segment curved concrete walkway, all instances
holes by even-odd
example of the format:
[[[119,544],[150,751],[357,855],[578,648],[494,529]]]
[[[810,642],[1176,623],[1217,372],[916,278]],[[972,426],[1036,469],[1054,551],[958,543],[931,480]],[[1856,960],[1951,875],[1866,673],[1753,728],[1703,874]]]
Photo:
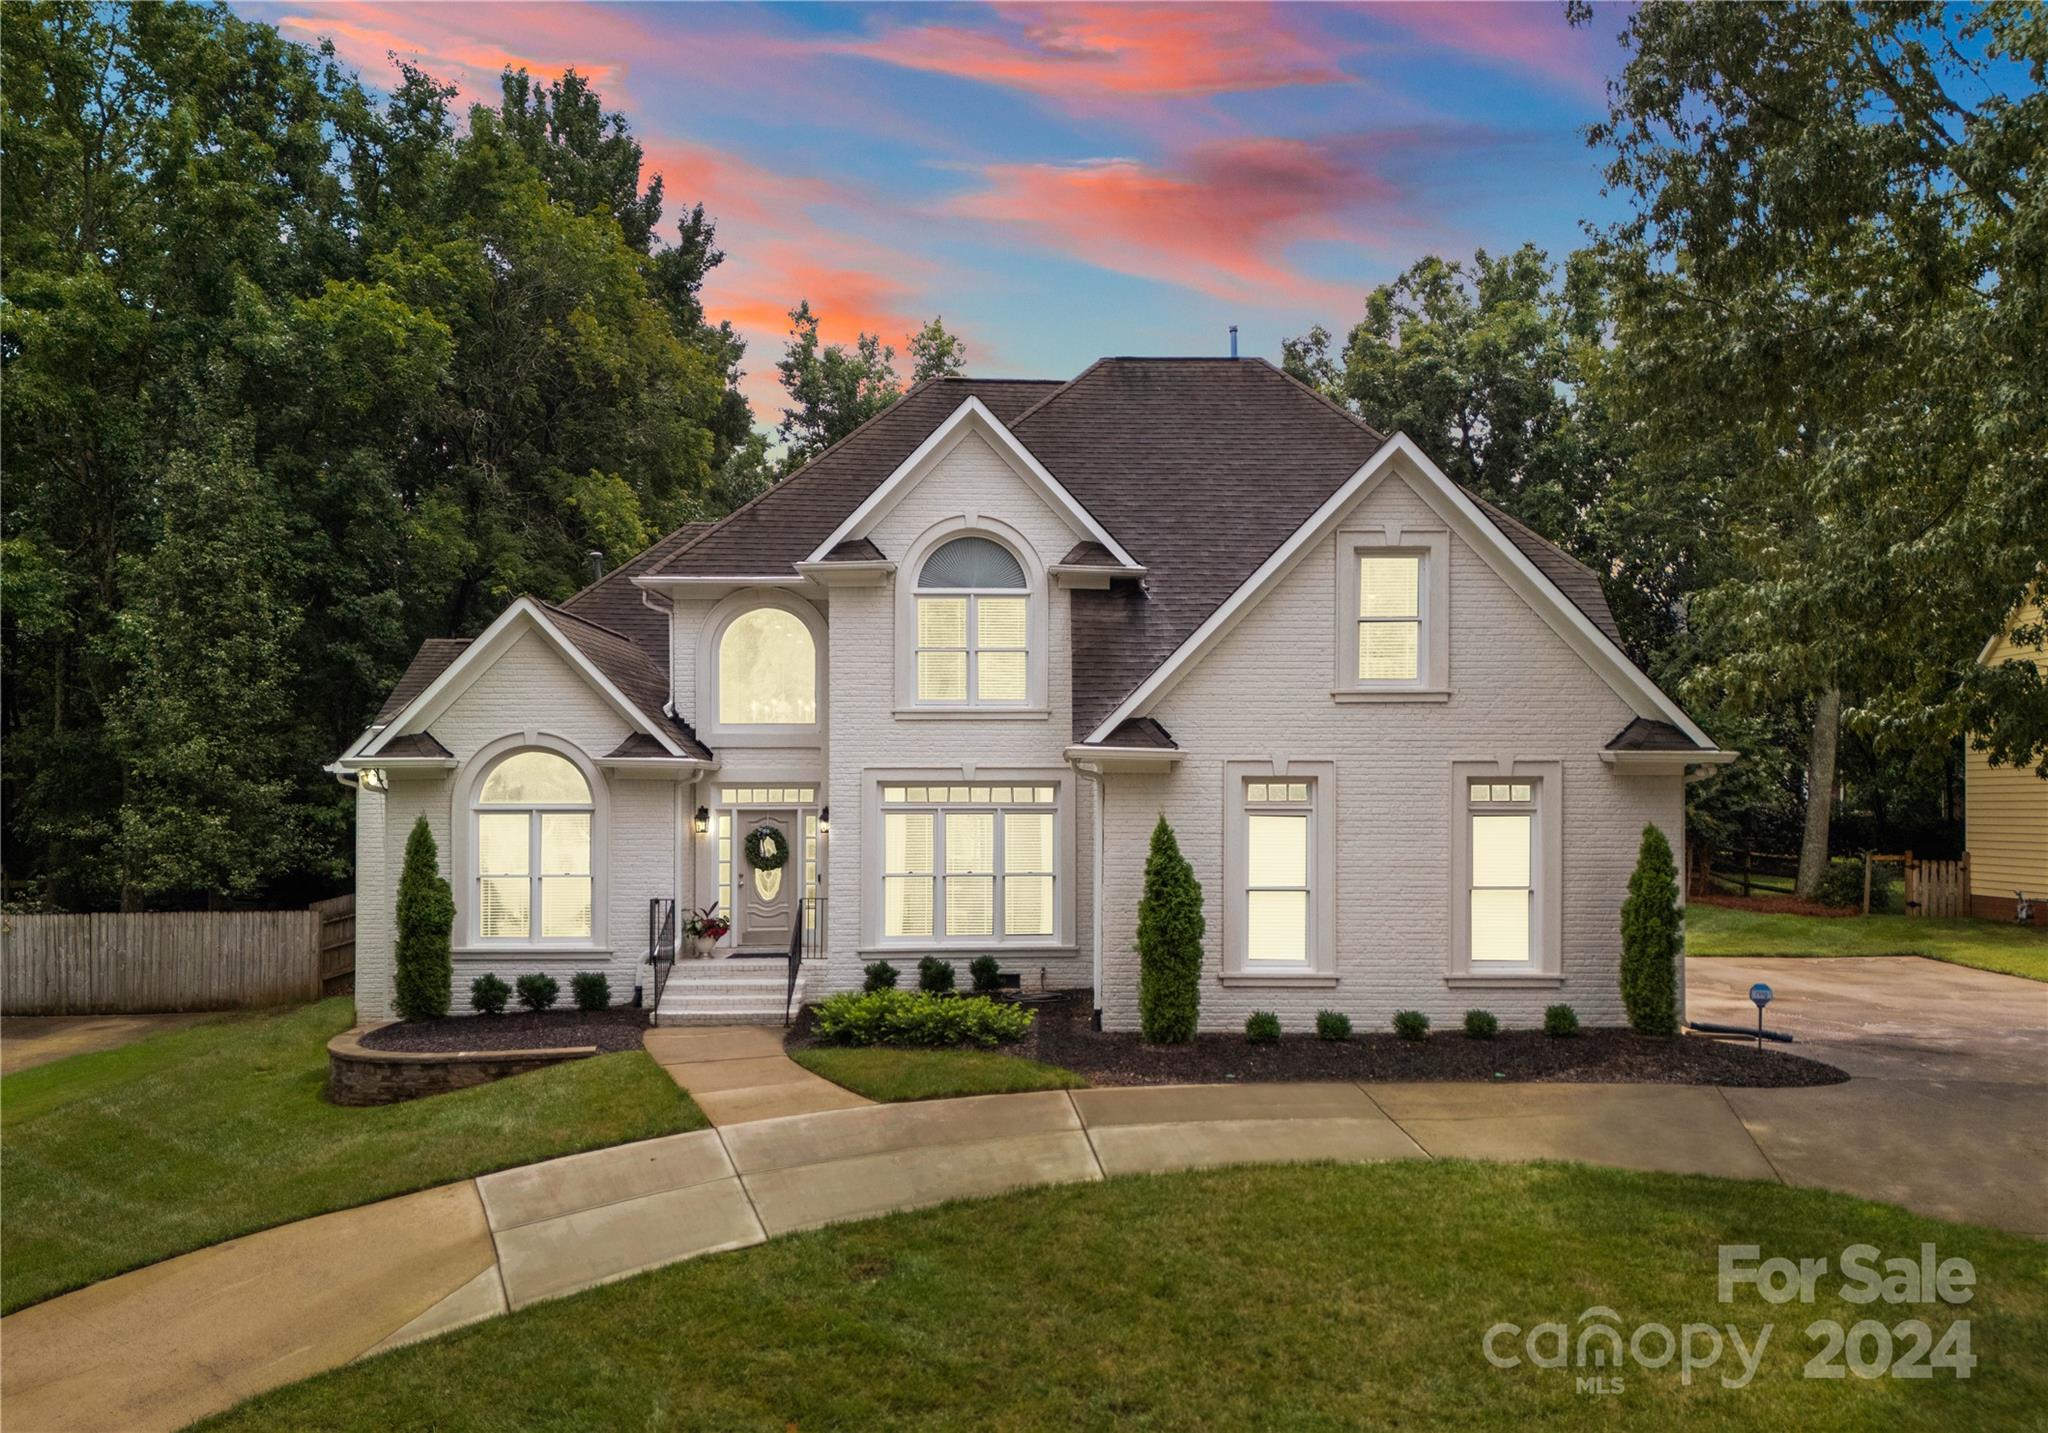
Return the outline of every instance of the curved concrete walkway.
[[[167,1261],[30,1308],[1,1321],[0,1411],[11,1429],[173,1429],[256,1393],[375,1352],[658,1266],[824,1224],[1038,1185],[1246,1162],[1415,1158],[1564,1159],[1629,1168],[1817,1184],[2043,1236],[2048,1070],[2037,1060],[2005,1072],[2016,1077],[1957,1101],[1904,1085],[1887,1095],[1882,1076],[1817,1090],[1742,1091],[1686,1086],[1411,1084],[1242,1085],[1118,1088],[853,1107],[747,1120],[738,1099],[722,1127],[557,1159],[267,1231]],[[781,1078],[738,1040],[722,1056],[676,1061],[671,1073],[702,1065],[730,1091],[776,1090]],[[2031,1010],[2048,992],[2035,985],[2016,994]],[[2020,1048],[2038,1048],[2032,1015]],[[1793,981],[1823,978],[1810,960]],[[1747,978],[1732,962],[1714,978]]]

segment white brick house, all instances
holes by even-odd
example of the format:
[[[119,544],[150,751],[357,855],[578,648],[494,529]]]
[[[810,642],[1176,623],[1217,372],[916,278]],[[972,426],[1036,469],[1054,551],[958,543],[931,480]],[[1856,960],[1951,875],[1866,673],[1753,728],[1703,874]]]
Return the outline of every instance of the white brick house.
[[[558,607],[522,597],[474,640],[428,642],[337,770],[358,784],[358,1004],[366,1018],[390,1013],[393,894],[408,830],[426,816],[456,896],[456,1005],[477,973],[607,971],[616,1000],[631,999],[667,913],[715,904],[735,921],[716,962],[679,962],[661,1013],[675,1019],[781,1014],[786,953],[801,922],[805,994],[857,986],[866,962],[996,957],[1031,985],[1091,987],[1107,1028],[1137,1026],[1136,910],[1151,827],[1168,819],[1206,892],[1203,1028],[1234,1029],[1257,1008],[1300,1030],[1324,1007],[1376,1029],[1399,1007],[1446,1019],[1479,1004],[1520,1025],[1561,999],[1593,1024],[1618,1023],[1618,909],[1646,821],[1680,844],[1686,771],[1730,760],[1627,657],[1595,577],[1542,538],[1447,480],[1406,437],[1384,437],[1260,361],[1109,359],[1066,384],[950,379],[929,383],[721,523],[686,526]],[[756,869],[745,849],[749,832],[788,849],[780,869]]]

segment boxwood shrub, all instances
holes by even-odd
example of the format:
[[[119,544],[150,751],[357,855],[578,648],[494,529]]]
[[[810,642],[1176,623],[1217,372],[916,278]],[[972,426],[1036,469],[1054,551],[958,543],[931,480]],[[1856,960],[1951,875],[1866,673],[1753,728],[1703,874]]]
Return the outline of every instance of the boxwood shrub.
[[[1272,1044],[1280,1041],[1281,1025],[1276,1013],[1268,1011],[1255,1011],[1248,1017],[1245,1026],[1245,1034],[1248,1044]]]
[[[512,992],[511,986],[491,972],[472,980],[470,995],[472,1009],[479,1015],[503,1015]]]
[[[946,998],[924,992],[880,990],[862,993],[847,992],[827,997],[814,1007],[814,1030],[820,1040],[843,1045],[931,1048],[966,1045],[989,1047],[1018,1041],[1028,1033],[1035,1015],[1029,1008],[977,996]]]
[[[579,1011],[592,1012],[606,1009],[610,1004],[610,993],[607,975],[602,972],[579,972],[571,977],[571,991],[574,1004]]]
[[[874,991],[897,988],[899,973],[896,967],[888,962],[878,960],[864,966],[863,990],[870,993]]]
[[[990,994],[1000,987],[1000,962],[993,955],[981,955],[970,962],[969,971],[974,992],[978,994]]]
[[[559,995],[559,984],[552,976],[538,973],[519,975],[515,981],[519,1002],[529,1010],[537,1012],[546,1010],[555,1004]]]
[[[1580,1026],[1579,1020],[1573,1007],[1569,1004],[1559,1003],[1545,1007],[1543,1026],[1546,1035],[1560,1038],[1578,1035]]]
[[[955,989],[956,976],[952,962],[932,956],[924,956],[919,963],[919,989],[930,994],[949,994]]]
[[[1498,1019],[1491,1012],[1481,1009],[1472,1009],[1465,1013],[1463,1023],[1465,1036],[1472,1039],[1491,1039],[1497,1034],[1499,1027]]]
[[[1401,1038],[1411,1040],[1422,1040],[1429,1034],[1430,1021],[1427,1015],[1421,1012],[1412,1010],[1403,1010],[1395,1013],[1392,1019],[1393,1030]]]
[[[1322,1010],[1316,1014],[1316,1033],[1321,1040],[1342,1042],[1349,1040],[1353,1031],[1352,1023],[1348,1015],[1340,1011]]]

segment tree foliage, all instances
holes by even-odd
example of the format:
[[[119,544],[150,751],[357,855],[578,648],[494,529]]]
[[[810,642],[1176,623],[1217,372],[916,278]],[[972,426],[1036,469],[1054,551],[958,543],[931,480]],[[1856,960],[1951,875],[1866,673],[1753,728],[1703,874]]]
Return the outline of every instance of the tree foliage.
[[[1140,1024],[1145,1040],[1165,1045],[1193,1040],[1198,1023],[1205,923],[1202,889],[1163,815],[1152,832],[1138,912],[1137,944],[1140,961]]]
[[[1675,863],[1669,842],[1657,825],[1646,824],[1621,914],[1622,953],[1619,976],[1623,1005],[1631,1027],[1640,1034],[1673,1035],[1677,1028],[1676,962],[1683,946]]]
[[[895,351],[874,334],[860,333],[853,347],[821,342],[818,319],[806,299],[790,312],[791,329],[784,356],[778,364],[781,384],[790,396],[776,433],[785,445],[784,472],[791,472],[897,401],[903,389],[894,365]]]
[[[396,931],[393,1003],[401,1019],[415,1021],[446,1016],[451,1002],[452,966],[451,942],[454,908],[449,882],[439,873],[437,846],[424,815],[416,819],[407,841],[395,904]]]
[[[333,59],[218,7],[46,4],[8,8],[0,96],[0,455],[10,480],[4,517],[6,870],[66,905],[299,897],[330,888],[347,872],[348,797],[320,768],[357,733],[422,637],[476,631],[522,589],[552,599],[581,587],[592,547],[621,560],[668,526],[715,513],[763,480],[764,454],[736,385],[741,346],[728,327],[706,324],[697,288],[721,256],[701,207],[684,213],[673,245],[659,239],[663,197],[625,123],[575,74],[544,86],[508,73],[500,99],[455,122],[449,87],[402,65],[381,102]]]
[[[911,383],[916,384],[932,379],[950,377],[963,372],[967,358],[967,348],[960,338],[946,329],[941,316],[934,316],[920,331],[907,339],[907,350],[912,364]]]

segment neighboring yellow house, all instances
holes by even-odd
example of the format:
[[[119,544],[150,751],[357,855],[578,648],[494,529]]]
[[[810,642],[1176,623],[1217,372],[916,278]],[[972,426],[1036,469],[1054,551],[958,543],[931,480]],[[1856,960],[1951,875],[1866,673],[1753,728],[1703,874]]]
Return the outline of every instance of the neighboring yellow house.
[[[2048,925],[2048,780],[2037,775],[2033,764],[1991,766],[1984,752],[1965,748],[1965,837],[1969,853],[1973,915],[2009,921],[2015,919],[2015,892],[2023,893],[2033,904],[2033,921]],[[2011,633],[2027,619],[2040,620],[2031,603],[2023,602],[2006,629],[1987,643],[1978,660],[1984,666],[2014,659],[2029,660],[2048,673],[2048,648],[2018,646]]]

